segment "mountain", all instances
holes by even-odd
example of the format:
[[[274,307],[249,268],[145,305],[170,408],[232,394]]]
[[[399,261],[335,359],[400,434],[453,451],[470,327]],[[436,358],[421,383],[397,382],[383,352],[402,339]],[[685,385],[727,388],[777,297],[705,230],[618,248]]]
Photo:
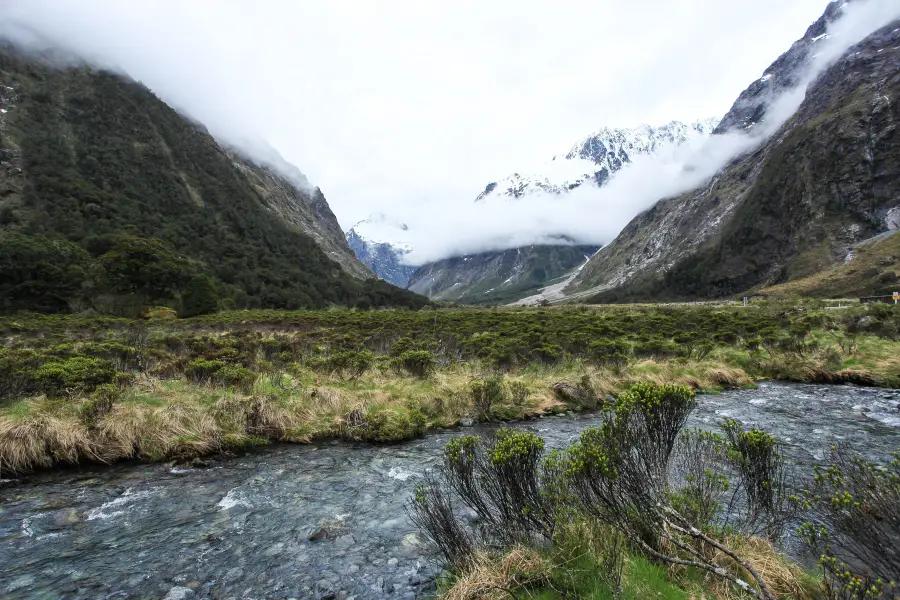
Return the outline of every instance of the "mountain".
[[[478,304],[517,301],[532,296],[537,303],[540,289],[550,285],[557,286],[576,272],[599,247],[573,245],[572,240],[561,240],[561,245],[538,245],[446,259],[422,265],[409,278],[409,289],[436,299]],[[683,144],[699,141],[712,132],[719,119],[708,119],[690,124],[675,121],[656,127],[645,125],[629,129],[602,128],[576,143],[566,152],[558,155],[528,174],[517,173],[487,185],[475,202],[491,202],[515,200],[533,194],[563,195],[583,185],[602,186],[619,170],[638,156],[672,152]],[[367,262],[379,276],[381,271]]]
[[[202,126],[182,116],[133,79],[66,60],[64,67],[54,66],[52,53],[38,58],[0,44],[0,256],[17,258],[0,261],[0,310],[11,311],[37,307],[60,311],[110,293],[103,287],[116,278],[118,293],[157,303],[176,303],[190,277],[207,277],[194,287],[216,290],[224,307],[321,308],[331,304],[368,306],[394,304],[421,306],[426,300],[377,280],[352,254],[320,189],[310,187],[301,173],[275,154],[249,156],[215,140]],[[66,274],[67,287],[48,291],[48,275],[54,267]],[[151,282],[155,268],[164,269],[167,277]],[[105,279],[96,276],[105,269]]]
[[[538,245],[495,252],[489,252],[446,259],[427,264],[417,269],[409,279],[409,289],[437,300],[474,304],[510,303],[533,294],[582,265],[597,251],[597,246],[563,245]]]
[[[551,160],[528,173],[515,173],[495,182],[490,182],[476,198],[476,202],[504,198],[518,198],[534,193],[565,194],[589,181],[600,187],[617,171],[640,155],[650,155],[672,150],[678,146],[708,136],[715,128],[719,118],[711,118],[689,124],[673,121],[665,125],[654,127],[646,124],[633,128],[602,128],[572,146],[566,153],[554,156]]]
[[[702,187],[675,198],[664,199],[632,220],[614,241],[592,258],[568,288],[566,293],[595,294],[595,302],[723,297],[765,286],[807,278],[847,261],[855,244],[899,227],[900,221],[900,34],[900,18],[850,48],[808,85],[798,110],[761,145],[736,158]],[[753,130],[779,124],[772,115],[780,93],[804,81],[804,70],[821,50],[831,23],[840,16],[844,5],[834,1],[798,41],[742,93],[720,124],[717,133]],[[871,290],[895,286],[874,281],[853,284]]]
[[[406,288],[416,267],[407,265],[402,262],[403,258],[412,248],[409,241],[408,226],[383,214],[379,213],[371,215],[366,219],[355,224],[345,235],[350,248],[358,259],[379,277],[399,287]]]

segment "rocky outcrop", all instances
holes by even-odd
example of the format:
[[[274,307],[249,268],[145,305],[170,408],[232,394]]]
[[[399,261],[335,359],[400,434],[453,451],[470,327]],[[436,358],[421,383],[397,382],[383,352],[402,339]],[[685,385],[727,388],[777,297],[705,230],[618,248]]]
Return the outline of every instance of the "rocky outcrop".
[[[759,147],[734,160],[700,189],[661,202],[634,218],[612,243],[597,253],[568,288],[567,293],[595,291],[599,301],[662,299],[690,299],[727,296],[759,286],[801,278],[844,261],[851,245],[889,229],[900,199],[900,80],[900,21],[896,21],[853,47],[811,84],[798,111]],[[800,78],[799,72],[838,7],[832,2],[825,14],[793,47],[766,71],[766,76],[749,87],[723,119],[717,131],[752,128],[766,121],[769,94],[763,88],[785,89]]]

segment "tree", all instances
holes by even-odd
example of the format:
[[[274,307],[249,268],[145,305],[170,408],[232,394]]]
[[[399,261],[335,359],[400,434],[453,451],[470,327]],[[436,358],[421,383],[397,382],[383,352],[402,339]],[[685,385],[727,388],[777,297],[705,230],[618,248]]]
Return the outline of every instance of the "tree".
[[[219,306],[219,294],[214,282],[207,274],[199,274],[190,279],[187,283],[182,293],[182,316],[187,317],[213,313],[217,311]]]
[[[178,255],[162,241],[154,238],[121,237],[113,248],[98,259],[98,287],[100,292],[128,298],[138,307],[149,303],[169,301],[188,283],[195,273],[195,269],[188,260]]]
[[[91,263],[90,256],[80,247],[66,240],[7,232],[0,234],[0,311],[5,313],[26,310],[40,312],[63,312],[68,310],[71,302],[80,296],[83,285],[87,281]]]

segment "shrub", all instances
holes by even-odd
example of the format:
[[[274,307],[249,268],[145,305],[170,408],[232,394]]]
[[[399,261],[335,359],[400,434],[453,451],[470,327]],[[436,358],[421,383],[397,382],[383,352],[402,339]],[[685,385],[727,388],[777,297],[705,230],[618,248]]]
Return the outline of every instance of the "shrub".
[[[113,384],[104,384],[97,387],[91,398],[85,401],[80,410],[80,418],[82,422],[89,426],[95,425],[100,419],[111,411],[115,402],[121,398],[122,394],[121,388]]]
[[[218,384],[228,387],[232,387],[247,391],[251,390],[258,377],[257,374],[244,367],[237,365],[224,365],[217,370],[214,375],[214,381]]]
[[[800,527],[798,533],[811,549],[821,556],[821,563],[833,598],[860,599],[894,599],[899,594],[900,554],[897,549],[897,541],[900,537],[900,453],[884,469],[871,464],[842,447],[832,447],[827,467],[817,467],[812,483],[799,498],[802,507],[811,511],[812,518]]]
[[[501,429],[485,439],[474,436],[465,436],[452,439],[444,448],[444,459],[436,474],[430,475],[422,486],[417,487],[415,496],[408,508],[411,517],[435,543],[447,562],[452,565],[464,563],[474,548],[473,539],[452,515],[451,495],[456,495],[478,516],[486,544],[508,547],[520,542],[531,542],[535,535],[551,540],[556,528],[556,499],[544,483],[556,472],[547,473],[543,468],[544,440],[532,433],[506,429]]]
[[[598,364],[612,367],[619,370],[627,364],[628,347],[625,342],[618,340],[604,340],[600,341],[592,342],[588,347],[587,353],[590,360]]]
[[[601,426],[585,430],[578,441],[569,448],[566,472],[580,505],[590,515],[619,530],[636,547],[655,560],[695,568],[723,578],[759,598],[775,600],[764,579],[726,544],[701,530],[692,519],[703,515],[702,509],[684,516],[675,508],[684,503],[668,487],[669,472],[677,471],[670,462],[675,442],[696,401],[691,390],[681,386],[660,386],[649,384],[635,384],[621,399],[616,409],[605,414]],[[708,557],[715,553],[725,554],[749,573],[759,588],[755,589]]]
[[[344,350],[330,355],[317,364],[330,372],[339,374],[345,377],[358,378],[371,368],[375,359],[374,354],[368,351],[348,350]]]
[[[736,472],[738,485],[734,492],[742,496],[746,515],[742,527],[750,533],[765,533],[773,539],[779,537],[784,525],[791,515],[788,503],[788,475],[780,445],[774,437],[756,428],[747,431],[735,419],[726,419],[721,426],[726,439],[725,456]]]
[[[208,275],[203,274],[199,274],[190,279],[186,284],[181,294],[182,304],[182,316],[189,317],[213,313],[218,310],[219,300],[219,295],[214,282]]]
[[[479,419],[490,419],[492,415],[492,410],[494,406],[502,403],[504,399],[503,377],[490,377],[483,379],[477,379],[471,382],[470,387],[470,392],[474,408]]]
[[[51,397],[56,397],[66,394],[92,391],[100,385],[114,382],[116,378],[116,370],[110,361],[98,358],[84,357],[74,357],[61,361],[48,361],[41,365],[35,372],[35,379],[41,391]]]
[[[520,407],[524,406],[527,400],[529,393],[528,387],[524,382],[518,381],[510,381],[508,387],[513,405]]]
[[[219,360],[208,360],[203,358],[192,360],[185,369],[185,374],[187,378],[195,383],[202,384],[212,383],[216,375],[226,364]]]
[[[392,359],[392,363],[398,368],[406,371],[415,377],[424,378],[428,376],[433,370],[436,363],[431,353],[424,350],[406,350],[400,355]]]
[[[347,419],[343,431],[344,436],[352,440],[378,442],[394,442],[406,440],[420,436],[425,432],[427,421],[423,413],[416,408],[393,406],[374,406],[352,419]]]

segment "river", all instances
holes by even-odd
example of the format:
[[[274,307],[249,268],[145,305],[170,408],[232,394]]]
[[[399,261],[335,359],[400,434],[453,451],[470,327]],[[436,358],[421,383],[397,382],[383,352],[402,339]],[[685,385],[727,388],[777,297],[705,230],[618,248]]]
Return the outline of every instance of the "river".
[[[0,599],[196,598],[233,599],[342,598],[414,598],[432,590],[436,566],[402,508],[421,473],[437,462],[444,443],[459,431],[443,431],[403,444],[385,446],[339,443],[273,446],[237,457],[213,459],[206,468],[180,468],[164,464],[127,464],[59,470],[0,484]],[[855,387],[764,383],[757,389],[702,396],[689,424],[713,426],[727,416],[763,428],[787,443],[792,458],[805,464],[821,459],[829,446],[838,441],[849,442],[871,460],[884,461],[900,448],[900,392]],[[597,419],[587,415],[551,417],[515,425],[541,434],[551,446],[564,446]]]

